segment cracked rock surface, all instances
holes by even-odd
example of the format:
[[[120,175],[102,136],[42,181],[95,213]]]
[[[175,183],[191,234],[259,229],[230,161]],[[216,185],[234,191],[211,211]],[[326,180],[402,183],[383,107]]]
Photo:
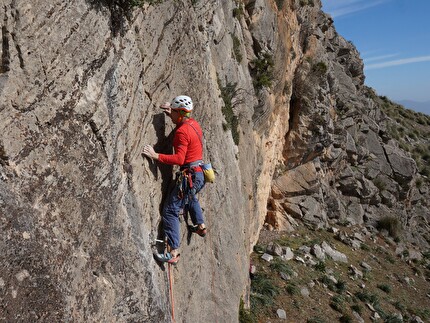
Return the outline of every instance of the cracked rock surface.
[[[136,8],[109,5],[110,1],[83,0],[45,1],[1,0],[0,7],[0,322],[171,322],[171,305],[166,267],[159,266],[152,257],[155,239],[161,239],[161,210],[175,170],[142,157],[143,145],[152,144],[158,152],[170,153],[173,127],[157,107],[180,93],[190,95],[195,103],[194,117],[201,123],[205,134],[204,159],[211,162],[217,173],[216,184],[206,186],[200,197],[209,230],[205,238],[188,237],[185,218],[181,224],[181,260],[173,270],[176,321],[187,322],[189,318],[204,318],[204,322],[236,322],[241,298],[247,303],[249,296],[249,255],[265,221],[280,229],[291,230],[298,219],[316,228],[328,226],[330,222],[373,223],[385,215],[395,214],[409,230],[410,238],[425,245],[426,241],[419,237],[428,221],[427,186],[416,188],[417,166],[407,153],[387,136],[388,117],[380,110],[381,103],[364,84],[363,64],[355,48],[335,32],[332,19],[322,12],[320,0],[304,6],[297,0],[278,8],[273,1],[165,1]]]

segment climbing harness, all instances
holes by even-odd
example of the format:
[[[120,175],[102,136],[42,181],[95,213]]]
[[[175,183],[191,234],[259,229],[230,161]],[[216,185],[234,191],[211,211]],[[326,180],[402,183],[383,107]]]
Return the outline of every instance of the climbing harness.
[[[177,172],[176,179],[176,184],[178,187],[178,196],[180,199],[184,199],[184,205],[188,204],[188,199],[194,195],[195,195],[195,191],[193,189],[194,184],[193,183],[193,176],[196,172],[201,170],[202,160],[197,160],[199,161],[194,162],[181,166],[180,170]]]

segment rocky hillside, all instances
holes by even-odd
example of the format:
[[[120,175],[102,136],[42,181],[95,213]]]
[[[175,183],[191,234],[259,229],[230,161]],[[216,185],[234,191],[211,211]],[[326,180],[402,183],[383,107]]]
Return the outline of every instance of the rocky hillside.
[[[419,254],[405,241],[397,242],[384,231],[380,232],[371,226],[352,226],[346,227],[334,225],[326,230],[313,230],[300,224],[293,233],[283,233],[276,231],[263,231],[251,257],[251,306],[249,310],[242,307],[240,313],[240,322],[295,322],[318,323],[341,322],[388,322],[392,323],[411,322],[417,323],[428,322],[430,318],[430,297],[428,281],[430,277],[430,253]]]
[[[160,211],[165,193],[172,182],[173,168],[155,164],[141,155],[144,144],[153,144],[158,151],[169,152],[172,126],[157,107],[177,94],[189,94],[195,102],[195,115],[205,131],[205,159],[212,162],[217,172],[216,185],[208,185],[200,196],[210,232],[205,239],[187,239],[185,220],[182,226],[181,262],[173,269],[175,318],[180,322],[237,322],[241,299],[249,305],[249,256],[263,226],[293,231],[298,220],[316,229],[334,224],[379,226],[384,220],[401,225],[400,238],[415,243],[415,249],[428,248],[428,130],[428,118],[420,115],[418,133],[396,119],[397,107],[364,86],[363,64],[355,48],[336,33],[331,18],[322,12],[320,0],[190,1],[122,1],[104,0],[42,1],[2,0],[0,7],[1,38],[0,85],[0,229],[0,320],[8,322],[171,322],[168,273],[153,260],[154,240],[160,237]]]
[[[405,238],[425,248],[429,246],[428,208],[429,142],[429,116],[407,110],[384,97],[380,98],[370,89],[363,85],[362,62],[355,48],[336,34],[322,34],[331,20],[320,13],[311,25],[301,36],[307,43],[303,59],[296,71],[292,89],[290,108],[290,124],[281,160],[275,173],[271,196],[268,222],[275,227],[289,228],[293,222],[288,217],[298,218],[315,227],[325,227],[329,222],[355,224],[370,224],[377,227],[379,220],[390,218],[398,220],[404,229]],[[312,8],[303,9],[313,13]]]

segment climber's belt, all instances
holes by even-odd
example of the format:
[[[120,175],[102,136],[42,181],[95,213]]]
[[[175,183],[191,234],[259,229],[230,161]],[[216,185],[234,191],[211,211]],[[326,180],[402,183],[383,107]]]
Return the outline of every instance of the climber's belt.
[[[202,160],[198,160],[193,162],[185,164],[180,167],[180,171],[188,171],[201,172],[202,170],[200,166],[201,164],[202,166],[203,162]]]

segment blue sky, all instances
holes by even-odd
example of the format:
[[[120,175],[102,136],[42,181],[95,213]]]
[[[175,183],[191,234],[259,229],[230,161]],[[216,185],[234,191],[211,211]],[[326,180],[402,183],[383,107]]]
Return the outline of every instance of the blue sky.
[[[430,0],[322,0],[323,10],[333,17],[335,27],[338,33],[355,45],[364,61],[365,67],[366,84],[375,89],[379,95],[384,95],[395,101],[403,100],[424,101],[430,101]]]

